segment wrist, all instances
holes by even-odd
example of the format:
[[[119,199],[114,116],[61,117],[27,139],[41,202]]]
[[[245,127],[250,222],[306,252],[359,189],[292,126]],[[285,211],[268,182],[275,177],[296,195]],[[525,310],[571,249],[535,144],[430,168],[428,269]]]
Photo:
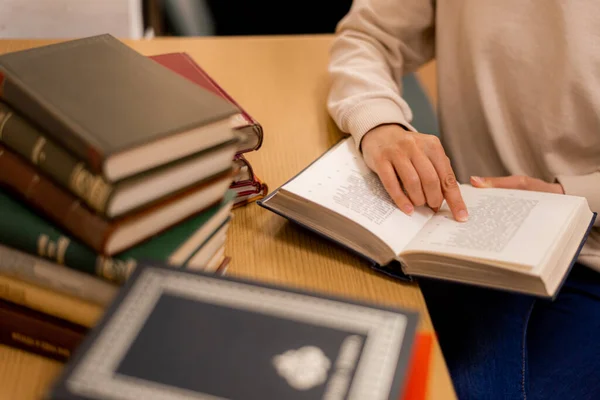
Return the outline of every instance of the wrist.
[[[394,129],[398,127],[402,129],[402,131],[411,132],[407,127],[399,123],[385,123],[376,126],[367,131],[362,137],[359,146],[359,150],[362,154],[363,149],[363,145],[365,138],[369,137],[373,137],[372,133],[377,132],[384,130]]]

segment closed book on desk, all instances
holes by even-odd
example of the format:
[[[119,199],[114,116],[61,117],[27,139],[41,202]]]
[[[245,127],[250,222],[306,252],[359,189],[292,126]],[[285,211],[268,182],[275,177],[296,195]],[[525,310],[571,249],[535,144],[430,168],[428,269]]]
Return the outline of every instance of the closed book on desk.
[[[0,298],[36,311],[62,319],[81,326],[90,327],[96,323],[103,311],[103,307],[97,304],[91,303],[72,296],[57,292],[20,280],[2,275],[0,275]]]
[[[37,171],[34,167],[21,157],[6,149],[0,143],[0,185],[7,187],[38,211],[100,254],[111,255],[121,252],[171,227],[197,213],[221,201],[229,186],[234,173],[232,168],[207,179],[188,189],[121,219],[108,220],[94,213],[80,202],[78,198],[60,187]]]
[[[235,203],[233,208],[238,208],[257,201],[264,198],[268,192],[268,185],[260,180],[257,176],[254,180],[245,184],[240,184],[232,185],[231,190],[234,190],[237,194]]]
[[[32,309],[0,299],[0,343],[15,348],[21,349],[25,351],[62,362],[68,360],[72,353],[82,341],[88,330],[87,328],[59,318],[54,317]]]
[[[237,150],[239,154],[257,150],[261,147],[263,140],[263,129],[261,124],[255,119],[227,92],[203,69],[186,53],[169,53],[150,56],[151,59],[174,71],[200,86],[214,93],[234,105],[239,111],[233,119],[233,123],[236,130],[243,134]]]
[[[222,240],[216,235],[229,220],[234,197],[233,192],[227,192],[221,202],[205,211],[191,217],[162,233],[155,235],[142,243],[112,257],[99,254],[76,238],[37,213],[13,196],[0,189],[0,243],[85,273],[101,277],[109,281],[120,284],[125,281],[141,260],[160,261],[176,267],[192,267],[200,270],[204,265],[196,263],[206,261],[207,256],[203,250],[209,239]],[[199,261],[194,260],[197,254]]]
[[[235,156],[234,163],[238,168],[238,172],[230,188],[237,194],[234,206],[235,209],[250,203],[255,202],[265,197],[268,193],[268,185],[264,182],[255,174],[249,161],[242,154]]]
[[[51,400],[100,399],[126,400],[179,399],[238,399],[253,400],[276,399],[342,399],[397,400],[403,390],[414,339],[417,317],[413,312],[367,304],[243,280],[174,270],[154,265],[147,265],[137,269],[102,318],[72,357],[49,395]]]
[[[114,297],[118,286],[88,274],[49,261],[4,245],[0,243],[0,275],[14,278],[51,291],[75,297],[84,301],[100,305],[107,305]]]
[[[90,208],[105,217],[111,219],[124,216],[128,213],[162,199],[199,181],[231,167],[231,158],[234,156],[238,141],[233,139],[195,154],[116,183],[109,183],[100,175],[92,173],[81,160],[63,148],[34,123],[28,120],[5,103],[0,100],[0,143],[22,157],[63,188],[82,200]]]
[[[177,160],[230,140],[234,137],[231,118],[239,111],[231,103],[141,55],[109,34],[103,34],[0,55],[0,98],[39,126],[54,140],[82,160],[93,173],[100,174],[110,183]]]
[[[396,207],[378,178],[366,165],[356,149],[352,138],[346,138],[300,173],[264,199],[259,204],[316,232],[343,245],[371,261],[378,270],[399,277],[423,276],[548,297],[555,296],[568,272],[575,261],[593,225],[596,215],[591,211],[585,198],[537,192],[502,189],[480,189],[461,184],[461,192],[470,213],[469,222],[461,223],[454,220],[445,202],[437,213],[426,207],[419,208],[409,217]]]

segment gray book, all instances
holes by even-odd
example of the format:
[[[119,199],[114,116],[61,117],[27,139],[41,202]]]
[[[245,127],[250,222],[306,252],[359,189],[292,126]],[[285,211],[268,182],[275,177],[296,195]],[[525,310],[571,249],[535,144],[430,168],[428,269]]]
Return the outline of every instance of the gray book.
[[[115,182],[172,162],[229,141],[235,138],[232,119],[240,111],[227,101],[135,51],[110,35],[104,34],[0,55],[0,98],[39,127],[53,140],[80,159],[93,173],[101,175],[109,182]]]
[[[245,280],[184,271],[148,264],[136,269],[102,319],[74,354],[48,397],[54,400],[91,399],[135,400],[260,399],[342,399],[397,400],[403,390],[417,322],[417,314],[407,310],[393,309]]]

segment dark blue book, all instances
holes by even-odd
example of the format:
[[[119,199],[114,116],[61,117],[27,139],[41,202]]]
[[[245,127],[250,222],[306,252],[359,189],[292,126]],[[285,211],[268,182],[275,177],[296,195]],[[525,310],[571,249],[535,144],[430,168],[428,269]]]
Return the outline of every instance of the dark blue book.
[[[71,358],[48,397],[53,400],[106,399],[118,400],[159,399],[182,400],[210,399],[249,400],[282,399],[290,400],[341,399],[397,400],[403,390],[417,324],[417,314],[411,311],[390,308],[245,280],[179,270],[159,265],[145,264],[135,270],[101,320]]]
[[[445,201],[437,213],[426,207],[418,207],[410,217],[397,208],[380,181],[379,177],[366,166],[351,137],[341,141],[299,173],[258,203],[263,207],[341,245],[369,261],[374,269],[400,279],[411,280],[417,277],[440,279],[551,298],[556,296],[571,267],[575,262],[592,228],[596,215],[590,209],[586,199],[582,197],[527,191],[491,188],[483,189],[461,184],[461,192],[470,213],[469,221],[464,223],[455,221]]]

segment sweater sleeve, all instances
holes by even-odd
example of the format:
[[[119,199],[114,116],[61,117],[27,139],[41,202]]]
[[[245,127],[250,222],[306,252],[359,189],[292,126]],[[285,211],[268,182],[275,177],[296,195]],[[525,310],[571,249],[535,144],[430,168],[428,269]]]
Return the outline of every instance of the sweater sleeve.
[[[331,79],[331,86],[327,103],[328,112],[341,130],[352,135],[358,148],[365,133],[376,126],[387,123],[397,123],[410,130],[415,130],[410,124],[413,115],[409,106],[401,96],[401,79],[403,75],[412,72],[432,58],[434,53],[434,20],[435,12],[432,0],[354,0],[350,11],[338,24],[330,55],[329,71]]]
[[[596,171],[585,175],[571,176],[560,175],[556,179],[563,187],[565,194],[585,197],[591,210],[596,213],[600,214],[600,171]],[[597,227],[600,226],[600,218],[596,218],[594,225]]]

